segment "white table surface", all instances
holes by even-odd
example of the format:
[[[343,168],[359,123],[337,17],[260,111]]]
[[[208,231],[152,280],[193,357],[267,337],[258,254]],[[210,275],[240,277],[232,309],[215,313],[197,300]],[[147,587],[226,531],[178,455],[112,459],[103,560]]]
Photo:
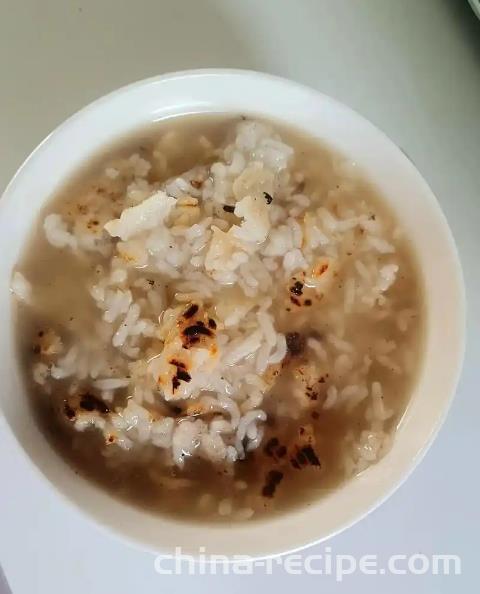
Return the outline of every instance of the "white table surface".
[[[462,560],[461,576],[350,576],[340,585],[332,577],[288,575],[279,569],[270,576],[260,569],[252,576],[160,576],[154,570],[152,555],[131,548],[96,528],[58,501],[29,468],[0,419],[0,562],[14,594],[56,593],[205,592],[275,591],[279,594],[301,587],[303,592],[405,592],[434,593],[479,591],[478,556],[480,481],[477,461],[480,406],[478,361],[480,357],[479,240],[480,216],[480,26],[465,0],[241,0],[0,0],[0,190],[27,154],[56,125],[87,102],[123,84],[158,73],[180,69],[211,66],[251,68],[290,77],[330,94],[367,116],[405,150],[432,186],[447,216],[458,244],[466,278],[469,311],[467,355],[463,375],[451,412],[432,449],[408,481],[385,504],[359,524],[328,542],[335,554],[458,554]],[[320,545],[307,552],[323,552]]]

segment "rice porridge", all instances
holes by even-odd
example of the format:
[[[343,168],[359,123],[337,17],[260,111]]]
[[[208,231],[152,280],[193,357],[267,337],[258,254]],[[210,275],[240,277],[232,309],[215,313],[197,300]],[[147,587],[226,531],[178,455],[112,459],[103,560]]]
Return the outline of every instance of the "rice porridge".
[[[400,229],[385,204],[355,165],[317,141],[277,124],[238,117],[197,115],[165,120],[122,140],[95,156],[44,208],[12,278],[19,353],[32,408],[45,435],[75,469],[109,489],[112,494],[151,509],[190,520],[249,520],[310,503],[386,455],[409,398],[423,350],[423,303],[420,276],[408,242],[408,230]]]

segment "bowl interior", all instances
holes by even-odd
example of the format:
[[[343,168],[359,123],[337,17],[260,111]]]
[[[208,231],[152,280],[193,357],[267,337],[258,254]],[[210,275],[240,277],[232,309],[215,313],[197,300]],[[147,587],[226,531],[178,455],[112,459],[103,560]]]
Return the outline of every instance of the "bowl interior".
[[[382,501],[407,476],[431,441],[445,414],[456,385],[463,353],[464,301],[461,272],[453,240],[435,197],[409,160],[384,134],[354,112],[323,95],[285,80],[249,72],[212,70],[182,73],[142,81],[106,96],[73,116],[48,137],[27,160],[8,187],[0,203],[0,249],[3,255],[0,265],[0,319],[5,329],[11,327],[10,277],[30,229],[42,205],[62,183],[93,153],[116,138],[156,120],[189,113],[214,112],[252,114],[286,122],[325,142],[355,161],[378,188],[410,235],[423,277],[427,313],[425,359],[409,406],[397,433],[393,448],[384,459],[336,491],[308,507],[278,517],[230,527],[224,525],[200,526],[149,514],[117,500],[77,475],[53,452],[33,421],[22,388],[13,341],[13,332],[4,332],[0,340],[0,372],[4,385],[0,400],[4,414],[19,443],[36,466],[58,491],[97,522],[146,548],[168,553],[180,544],[184,552],[195,554],[202,545],[208,552],[227,555],[244,554],[259,557],[297,549],[306,544],[325,539],[354,522]]]

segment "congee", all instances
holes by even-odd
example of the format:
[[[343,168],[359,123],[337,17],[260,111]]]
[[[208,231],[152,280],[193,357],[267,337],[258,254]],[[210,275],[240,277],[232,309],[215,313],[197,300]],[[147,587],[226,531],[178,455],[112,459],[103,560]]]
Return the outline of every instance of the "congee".
[[[190,520],[246,521],[311,503],[387,455],[411,393],[422,353],[424,317],[421,282],[406,230],[401,228],[386,203],[353,162],[313,138],[275,123],[223,115],[196,115],[166,120],[134,133],[96,155],[46,203],[12,278],[19,356],[35,416],[46,437],[74,469],[120,497],[152,510]]]

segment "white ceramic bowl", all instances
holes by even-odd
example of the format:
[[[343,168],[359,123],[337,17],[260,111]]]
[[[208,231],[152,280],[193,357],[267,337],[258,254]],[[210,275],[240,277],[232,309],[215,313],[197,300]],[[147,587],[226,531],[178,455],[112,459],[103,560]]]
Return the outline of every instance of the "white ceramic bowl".
[[[444,418],[457,383],[464,349],[464,293],[460,266],[452,236],[434,195],[410,161],[385,135],[356,113],[324,95],[289,81],[258,73],[226,70],[205,70],[166,75],[135,83],[98,100],[69,119],[42,142],[22,166],[6,190],[0,204],[0,324],[4,329],[0,341],[1,406],[6,419],[19,444],[56,491],[100,525],[145,548],[169,554],[179,544],[185,552],[196,554],[203,545],[208,552],[228,555],[243,554],[259,557],[294,550],[329,537],[357,521],[379,504],[405,479],[426,451]],[[30,414],[14,352],[10,292],[10,277],[23,245],[41,206],[63,182],[95,151],[112,140],[151,121],[193,112],[227,112],[262,115],[289,123],[321,139],[355,160],[381,191],[410,235],[420,263],[426,294],[427,320],[426,352],[418,382],[391,451],[383,460],[337,490],[309,506],[275,518],[232,525],[204,525],[184,523],[167,517],[154,516],[116,500],[90,482],[76,475],[52,449],[38,429]]]

